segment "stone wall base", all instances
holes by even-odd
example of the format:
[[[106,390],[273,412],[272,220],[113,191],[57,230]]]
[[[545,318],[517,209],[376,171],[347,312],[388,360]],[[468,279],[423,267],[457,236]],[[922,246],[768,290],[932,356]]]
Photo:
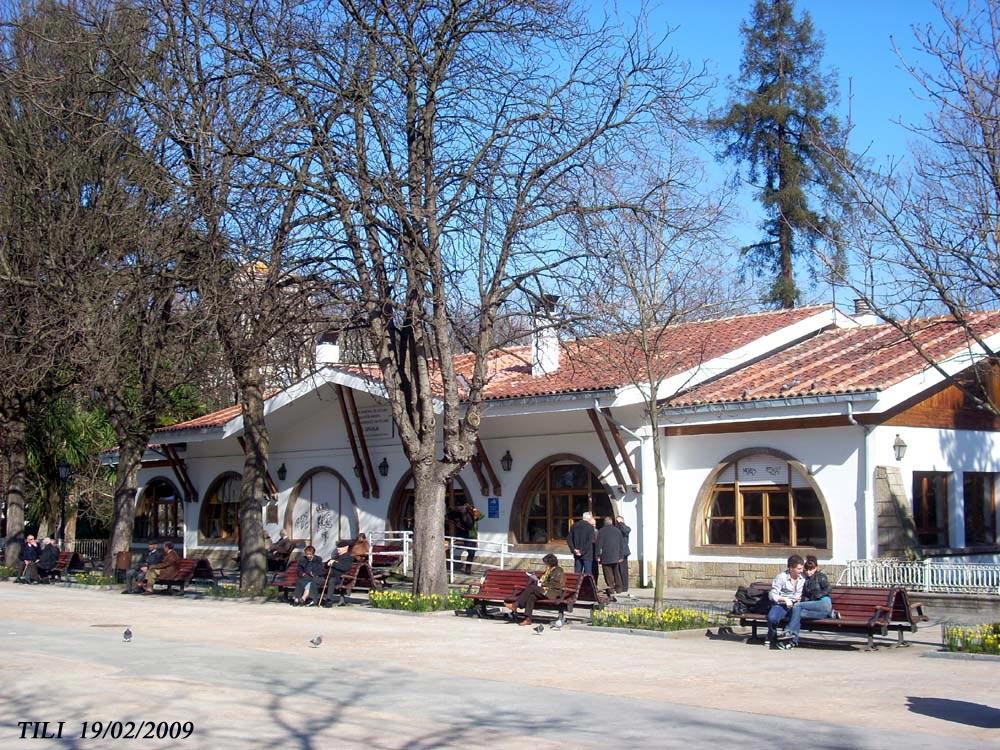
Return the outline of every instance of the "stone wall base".
[[[691,562],[666,562],[666,583],[667,587],[698,589],[721,589],[735,591],[737,587],[755,581],[772,579],[783,568],[781,564],[769,563],[689,561]],[[846,566],[836,565],[823,565],[822,570],[829,578],[834,584]],[[655,566],[651,562],[648,567],[649,580],[652,580]]]

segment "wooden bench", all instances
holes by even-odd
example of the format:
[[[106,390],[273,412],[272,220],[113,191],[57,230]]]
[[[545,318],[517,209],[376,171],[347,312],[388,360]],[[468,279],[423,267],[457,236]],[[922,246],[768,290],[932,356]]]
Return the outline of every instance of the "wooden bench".
[[[374,571],[381,573],[397,566],[401,563],[403,550],[402,545],[375,545],[371,547],[371,553],[369,557],[370,565]]]
[[[478,587],[474,592],[471,585],[464,596],[473,601],[480,617],[488,617],[488,605],[493,604],[499,606],[515,601],[522,590],[527,587],[531,579],[525,570],[488,570]],[[543,598],[535,600],[535,608],[558,610],[559,617],[579,606],[599,609],[603,604],[598,595],[598,589],[592,576],[588,574],[565,573],[564,586],[561,595],[556,598]]]
[[[928,617],[923,610],[924,605],[920,602],[911,602],[907,590],[896,587],[892,589],[891,610],[889,629],[897,631],[897,646],[908,646],[904,638],[904,631],[916,633],[918,629],[918,623],[927,621]]]
[[[157,579],[154,585],[166,585],[168,592],[172,591],[173,586],[179,586],[181,595],[185,594],[185,589],[195,575],[195,571],[198,565],[201,560],[186,558],[181,558],[178,564],[178,574],[172,578],[167,578],[161,577]]]
[[[76,572],[86,570],[86,562],[82,556],[77,552],[64,551],[59,554],[58,561],[54,567],[47,571],[39,567],[37,569],[41,578],[62,579],[64,574],[68,572]]]
[[[351,569],[343,575],[339,586],[329,589],[327,593],[331,593],[347,597],[355,590],[371,591],[381,589],[383,584],[379,577],[373,572],[371,566],[365,562],[355,562]],[[275,579],[274,585],[281,590],[283,599],[287,601],[289,597],[295,590],[299,574],[297,561],[290,564],[283,574]]]
[[[911,608],[905,596],[899,597],[900,588],[871,588],[836,586],[831,590],[831,600],[835,617],[818,619],[802,619],[801,630],[865,635],[867,639],[866,650],[874,650],[874,635],[886,636],[890,629],[897,630],[900,644],[903,642],[903,629],[916,630]],[[761,626],[767,627],[767,615],[748,612],[739,615],[740,625],[752,627],[751,640],[759,640],[757,629]],[[766,582],[756,582],[750,585],[752,589],[771,588]],[[921,610],[919,617],[924,617]]]

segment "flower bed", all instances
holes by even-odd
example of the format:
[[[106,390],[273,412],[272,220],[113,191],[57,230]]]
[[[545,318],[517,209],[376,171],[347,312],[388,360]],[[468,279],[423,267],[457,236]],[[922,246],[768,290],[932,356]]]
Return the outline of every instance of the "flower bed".
[[[417,612],[428,612],[464,609],[470,606],[471,602],[458,592],[451,592],[445,597],[438,595],[415,595],[409,592],[395,591],[370,591],[369,596],[370,605],[375,608],[399,610]]]
[[[1000,623],[994,623],[968,627],[954,626],[946,626],[942,628],[943,646],[947,651],[958,652],[1000,655]]]
[[[627,610],[595,610],[592,615],[591,624],[595,626],[660,631],[673,631],[709,627],[717,624],[718,618],[697,610],[676,608],[666,608],[658,615],[651,608],[632,608]]]
[[[14,568],[10,566],[4,565],[0,565],[0,580],[9,578],[13,578],[16,576],[16,572]]]

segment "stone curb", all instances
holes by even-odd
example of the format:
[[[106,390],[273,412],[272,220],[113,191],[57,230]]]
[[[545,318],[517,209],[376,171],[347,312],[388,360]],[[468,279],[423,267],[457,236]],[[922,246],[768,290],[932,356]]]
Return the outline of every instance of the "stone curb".
[[[590,625],[581,623],[582,628],[577,628],[578,632],[606,633],[667,639],[682,637],[690,637],[696,635],[703,635],[704,627],[670,631],[660,631],[631,628],[622,628]]]
[[[922,657],[961,660],[1000,662],[1000,655],[970,653],[962,652],[938,651],[931,651],[919,655]]]

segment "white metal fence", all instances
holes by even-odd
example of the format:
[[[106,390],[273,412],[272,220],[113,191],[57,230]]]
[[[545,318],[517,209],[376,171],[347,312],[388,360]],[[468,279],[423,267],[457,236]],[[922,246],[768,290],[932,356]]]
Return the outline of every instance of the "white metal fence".
[[[914,561],[888,559],[850,560],[837,583],[850,586],[873,586],[878,587],[899,586],[909,590],[941,593],[1000,594],[1000,564],[944,562],[930,560]]]
[[[469,539],[449,536],[444,538],[447,544],[446,560],[450,582],[454,582],[456,574],[464,575],[463,569],[466,565],[473,575],[480,575],[491,569],[507,569],[516,566],[519,561],[537,561],[540,568],[542,558],[547,552],[531,552],[513,551],[509,542],[499,542],[480,539]],[[369,554],[369,563],[376,556],[389,556],[401,558],[401,573],[407,576],[412,568],[413,531],[385,531],[368,534],[372,546],[392,546],[398,549]],[[572,563],[572,554],[556,554],[558,559]],[[468,562],[468,553],[471,549],[474,553],[472,562]]]
[[[107,553],[109,542],[105,539],[80,539],[68,544],[69,550],[77,552],[99,563],[104,558]]]

